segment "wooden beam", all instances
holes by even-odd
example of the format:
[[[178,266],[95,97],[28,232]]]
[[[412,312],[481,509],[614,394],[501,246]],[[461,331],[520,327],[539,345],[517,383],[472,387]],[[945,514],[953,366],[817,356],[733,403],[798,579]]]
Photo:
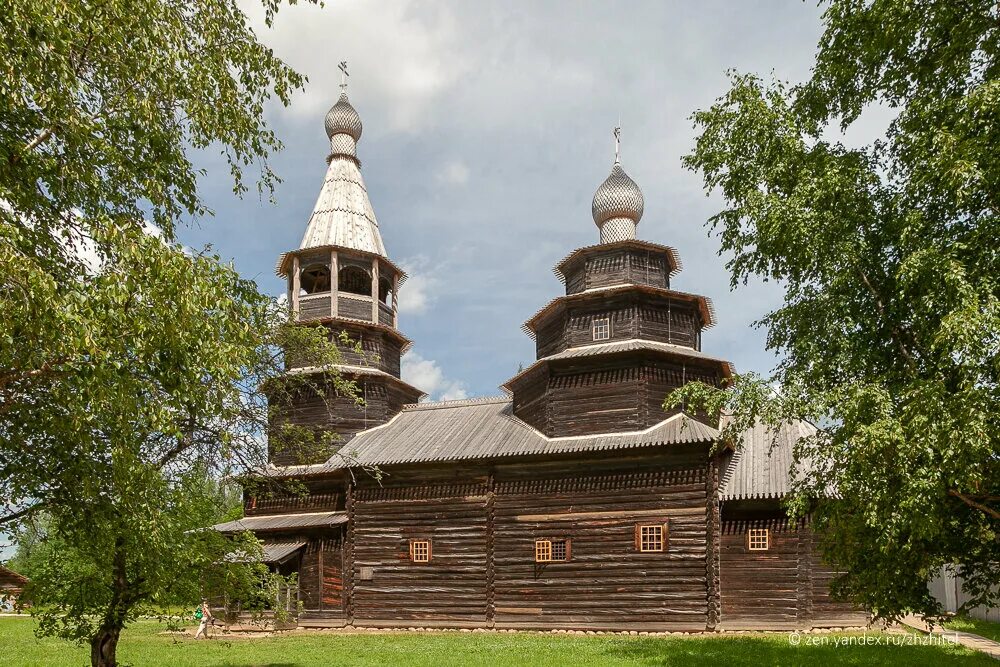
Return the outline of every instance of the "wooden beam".
[[[392,327],[398,329],[398,298],[399,278],[398,273],[393,273],[392,284]]]
[[[324,541],[319,539],[318,544],[318,609],[323,610],[323,602],[325,583],[324,558],[323,559],[324,547]]]
[[[372,260],[372,283],[371,287],[372,303],[372,317],[371,321],[378,325],[379,321],[379,262],[377,258]]]
[[[720,556],[721,538],[721,515],[718,498],[718,491],[720,480],[720,456],[717,454],[710,457],[706,479],[707,513],[706,530],[706,557],[707,611],[706,629],[713,631],[721,619],[721,560]]]
[[[706,509],[702,507],[694,507],[690,508],[633,510],[584,512],[549,514],[534,514],[516,515],[515,520],[521,522],[527,522],[598,519],[611,518],[621,518],[626,519],[634,517],[659,516],[669,517],[674,516],[694,516],[705,515]]]
[[[292,269],[291,306],[294,318],[298,320],[299,304],[300,280],[299,259],[298,255],[294,255]]]
[[[338,317],[339,278],[338,255],[336,250],[331,250],[330,263],[330,270],[331,276],[330,280],[331,294],[331,301],[330,312],[332,317]]]

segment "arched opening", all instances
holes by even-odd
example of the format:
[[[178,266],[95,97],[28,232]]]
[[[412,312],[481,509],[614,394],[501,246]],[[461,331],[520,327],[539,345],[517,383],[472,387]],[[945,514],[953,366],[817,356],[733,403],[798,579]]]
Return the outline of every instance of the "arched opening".
[[[321,264],[311,264],[302,269],[300,275],[300,287],[303,294],[312,294],[325,292],[329,292],[331,288],[331,276],[330,269],[327,265]]]
[[[340,291],[345,292],[368,296],[371,296],[371,275],[365,270],[356,266],[345,266],[338,271],[338,286]]]
[[[378,296],[380,301],[388,305],[391,304],[390,298],[391,294],[392,284],[388,277],[380,277],[379,282],[379,291]]]

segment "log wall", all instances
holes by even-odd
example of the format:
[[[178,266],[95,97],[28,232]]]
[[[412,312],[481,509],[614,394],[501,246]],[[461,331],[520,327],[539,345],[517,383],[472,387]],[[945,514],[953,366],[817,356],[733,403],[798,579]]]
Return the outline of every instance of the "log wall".
[[[623,457],[617,464],[576,462],[539,469],[528,466],[503,466],[496,469],[494,581],[495,624],[499,627],[564,627],[624,629],[665,628],[704,630],[707,619],[706,556],[706,469],[704,448],[680,448],[676,453],[648,459],[636,470],[635,461]],[[636,524],[667,524],[666,550],[658,553],[640,553],[635,542]],[[566,562],[534,563],[535,539],[570,539],[570,559]]]
[[[487,488],[484,479],[467,483],[424,484],[417,486],[392,486],[358,489],[354,500],[353,605],[355,623],[397,624],[401,623],[482,625],[486,617],[487,594]],[[428,563],[411,562],[409,550],[410,541],[417,539],[431,541],[431,557]]]
[[[610,298],[568,304],[564,315],[554,317],[536,330],[536,354],[538,358],[552,355],[568,348],[594,344],[593,335],[593,323],[595,319],[609,319],[611,326],[610,337],[605,342],[638,338],[700,349],[701,321],[696,307],[689,302],[640,293],[636,294],[623,294]]]
[[[577,261],[574,265],[566,268],[566,294],[574,294],[585,290],[629,283],[669,288],[668,262],[665,255],[659,252],[635,249],[628,249],[592,254],[581,261]]]
[[[725,520],[722,525],[721,550],[722,627],[726,629],[788,629],[808,627],[863,625],[867,623],[866,614],[849,603],[831,600],[829,592],[829,583],[835,575],[834,571],[822,561],[810,529],[804,522],[794,522],[782,517]],[[770,530],[770,543],[767,551],[750,551],[747,542],[750,528]]]

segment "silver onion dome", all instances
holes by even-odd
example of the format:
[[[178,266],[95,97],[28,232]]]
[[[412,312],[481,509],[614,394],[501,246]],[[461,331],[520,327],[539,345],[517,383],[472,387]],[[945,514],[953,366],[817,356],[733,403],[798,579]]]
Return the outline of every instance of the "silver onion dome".
[[[325,130],[331,141],[336,134],[346,134],[353,138],[355,142],[359,141],[363,129],[361,120],[359,115],[349,101],[346,94],[342,92],[337,103],[330,108],[325,117]]]
[[[644,213],[644,198],[639,186],[628,176],[617,159],[611,173],[597,189],[592,202],[592,213],[595,223],[601,230],[602,243],[634,238],[636,226]]]

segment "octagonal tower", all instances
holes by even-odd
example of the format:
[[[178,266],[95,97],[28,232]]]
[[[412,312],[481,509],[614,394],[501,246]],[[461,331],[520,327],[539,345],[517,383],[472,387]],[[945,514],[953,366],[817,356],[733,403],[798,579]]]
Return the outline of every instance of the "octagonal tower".
[[[671,278],[682,268],[674,248],[636,239],[636,231],[646,206],[640,189],[624,170],[617,153],[610,176],[598,187],[592,202],[593,219],[600,231],[600,243],[574,250],[554,268],[565,285],[565,294],[552,300],[525,323],[523,328],[536,342],[536,361],[502,386],[513,395],[514,414],[550,437],[571,436],[644,430],[677,413],[662,410],[663,400],[670,391],[694,379],[720,386],[733,374],[732,364],[701,352],[701,332],[715,323],[712,305],[706,297],[671,289]]]

